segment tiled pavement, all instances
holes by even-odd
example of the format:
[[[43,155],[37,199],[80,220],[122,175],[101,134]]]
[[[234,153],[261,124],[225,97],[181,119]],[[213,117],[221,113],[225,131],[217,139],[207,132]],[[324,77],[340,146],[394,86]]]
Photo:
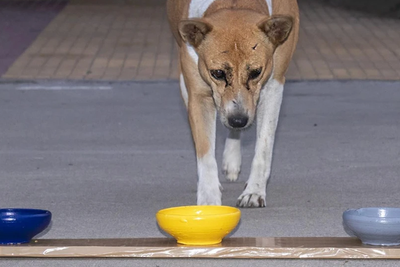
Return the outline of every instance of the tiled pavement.
[[[8,67],[23,53],[42,31],[57,15],[64,7],[67,2],[66,0],[62,0],[42,2],[34,1],[0,0],[0,76],[7,71]]]
[[[59,14],[39,35],[9,68],[2,78],[19,79],[65,79],[88,80],[157,80],[177,78],[177,53],[174,41],[169,31],[165,13],[165,0],[72,0]],[[400,80],[400,20],[379,17],[370,14],[333,7],[323,0],[299,0],[301,15],[301,26],[299,43],[287,76],[288,79],[359,79]]]

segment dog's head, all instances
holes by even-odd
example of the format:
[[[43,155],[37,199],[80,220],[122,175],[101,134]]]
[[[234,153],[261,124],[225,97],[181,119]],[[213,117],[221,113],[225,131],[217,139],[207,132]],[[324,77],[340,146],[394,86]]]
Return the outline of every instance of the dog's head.
[[[272,72],[273,56],[275,49],[288,38],[294,20],[288,16],[278,16],[266,17],[252,11],[243,11],[223,10],[203,19],[193,19],[181,21],[179,27],[179,31],[183,41],[189,44],[196,50],[199,59],[198,64],[200,74],[205,82],[210,85],[215,103],[219,111],[223,124],[229,128],[243,129],[251,125],[254,119],[261,88],[269,78]]]

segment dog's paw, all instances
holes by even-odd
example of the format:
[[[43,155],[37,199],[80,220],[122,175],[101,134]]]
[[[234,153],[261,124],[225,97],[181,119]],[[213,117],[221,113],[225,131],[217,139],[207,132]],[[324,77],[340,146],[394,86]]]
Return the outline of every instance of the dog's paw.
[[[237,181],[240,173],[240,167],[237,168],[237,167],[230,166],[229,164],[224,164],[222,169],[223,173],[224,174],[226,179],[232,182]]]
[[[236,206],[246,208],[251,208],[264,207],[266,206],[265,195],[266,194],[262,194],[253,192],[248,192],[244,191],[239,197],[237,201]]]
[[[240,154],[236,154],[235,153],[226,155],[224,155],[223,160],[222,167],[222,171],[225,176],[226,179],[233,182],[237,180],[239,176],[241,169],[241,158]]]
[[[212,194],[206,194],[208,195],[204,195],[198,196],[197,203],[197,205],[220,205],[222,204],[221,200],[221,196],[219,196]],[[220,193],[219,195],[221,195]]]
[[[221,198],[222,200],[222,192],[221,194],[222,187],[220,184],[212,186],[208,185],[204,186],[199,186],[197,194],[197,205],[221,205],[222,203]]]

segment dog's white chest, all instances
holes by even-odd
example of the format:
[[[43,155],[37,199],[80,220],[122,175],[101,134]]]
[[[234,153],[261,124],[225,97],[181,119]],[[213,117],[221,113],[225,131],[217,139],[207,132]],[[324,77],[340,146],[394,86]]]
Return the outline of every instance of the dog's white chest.
[[[188,17],[190,18],[203,17],[204,14],[208,8],[215,0],[192,0],[190,4],[189,9]]]
[[[203,17],[204,14],[209,7],[215,0],[192,0],[190,4],[189,9],[188,17],[191,18],[196,18]],[[269,14],[272,15],[272,0],[265,0],[268,6]]]
[[[272,0],[266,0],[268,7],[270,17],[272,14]]]

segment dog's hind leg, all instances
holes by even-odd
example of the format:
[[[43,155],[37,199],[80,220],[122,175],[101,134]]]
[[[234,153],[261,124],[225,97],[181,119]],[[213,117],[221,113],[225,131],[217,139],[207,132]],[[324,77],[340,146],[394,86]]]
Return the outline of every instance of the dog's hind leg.
[[[236,130],[229,130],[228,137],[226,138],[224,151],[223,154],[223,163],[222,170],[225,175],[226,179],[230,181],[237,181],[241,168],[241,132]]]

